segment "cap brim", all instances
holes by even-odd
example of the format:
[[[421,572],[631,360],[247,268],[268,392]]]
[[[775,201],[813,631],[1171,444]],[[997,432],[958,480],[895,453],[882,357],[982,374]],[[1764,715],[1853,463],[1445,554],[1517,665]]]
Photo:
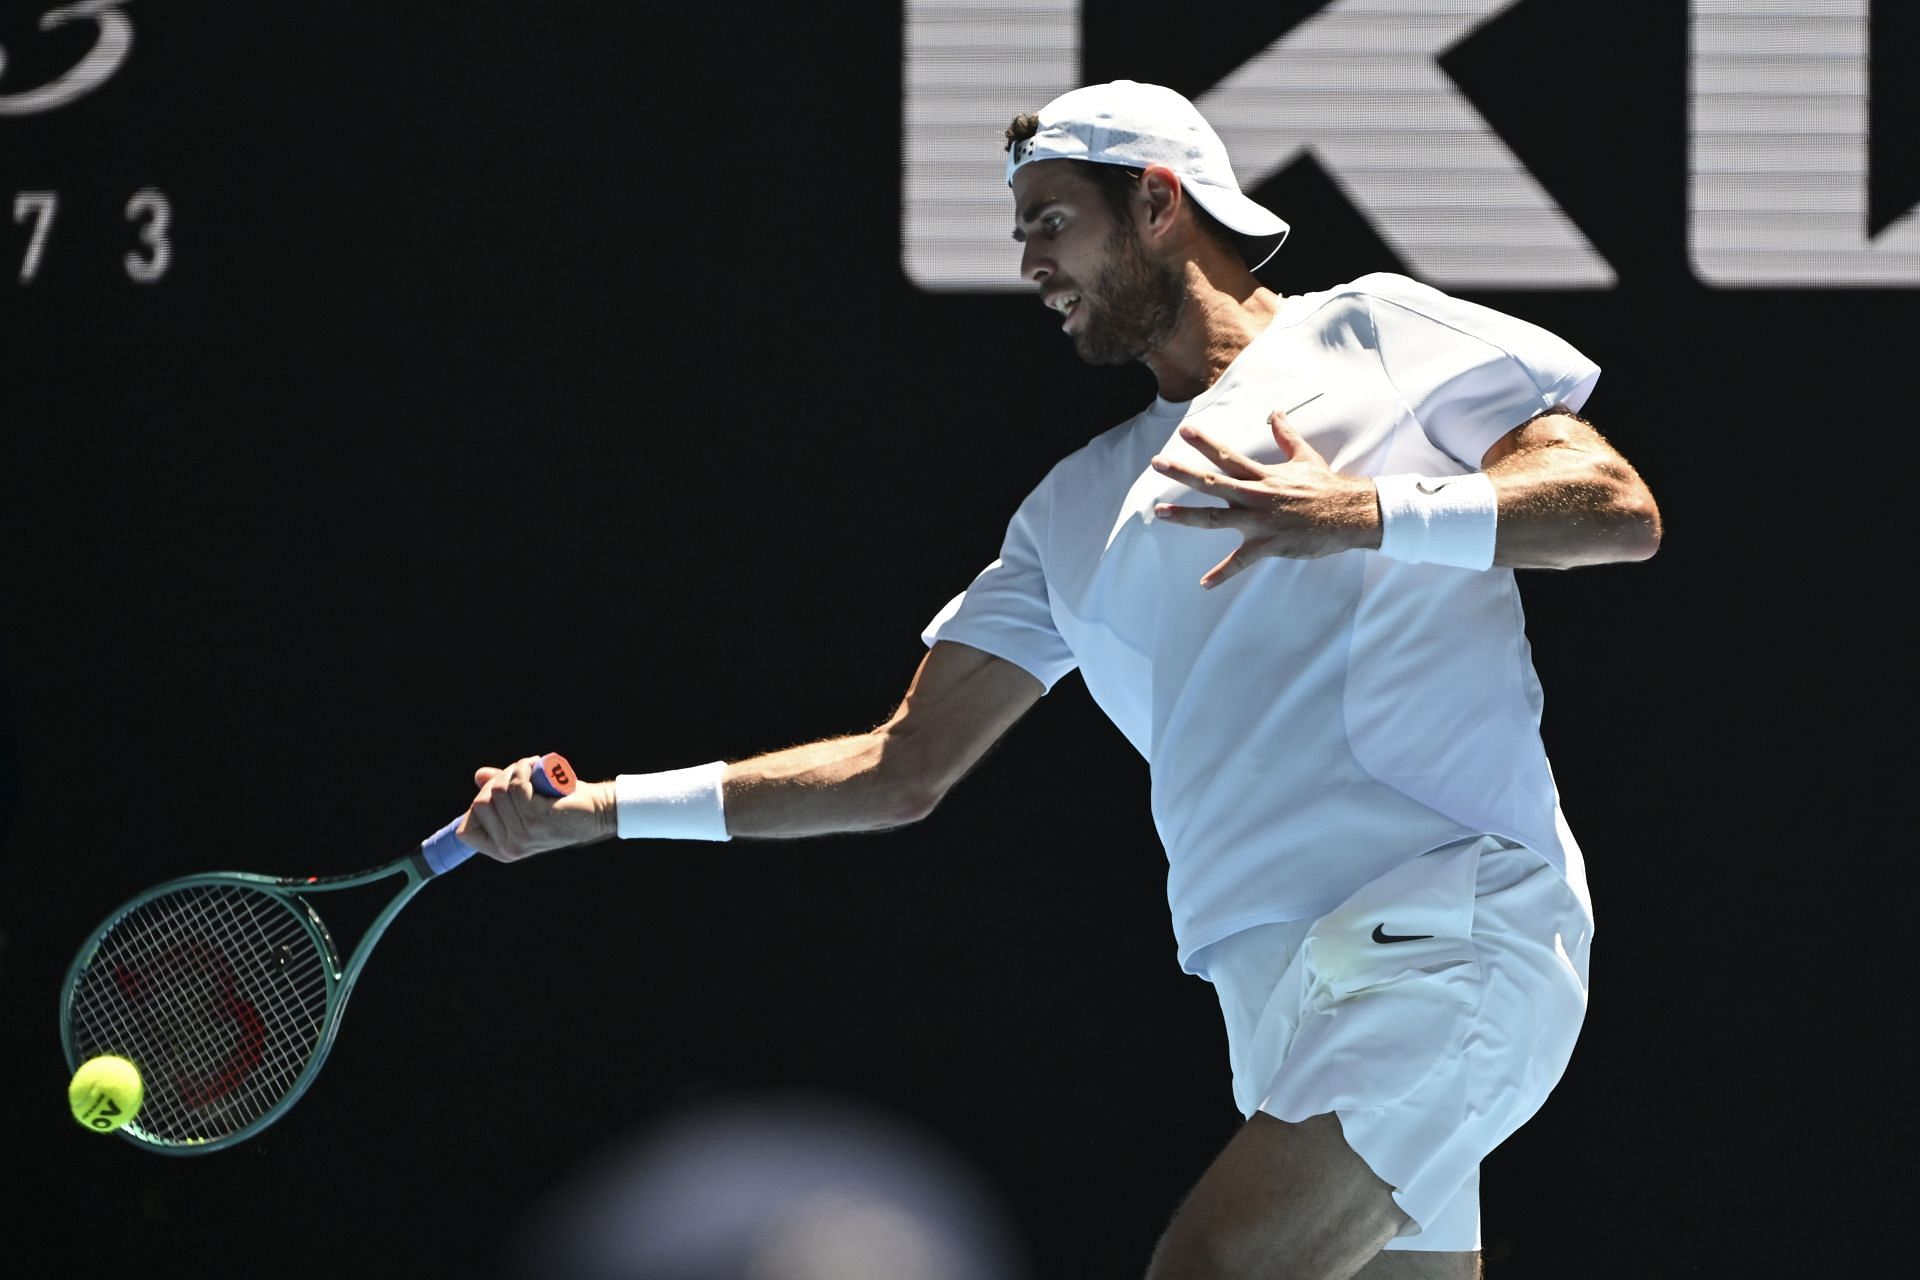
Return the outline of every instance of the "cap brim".
[[[1242,252],[1251,270],[1256,270],[1270,259],[1287,237],[1290,225],[1271,211],[1238,191],[1188,180],[1183,185],[1187,193],[1222,225],[1242,238]]]

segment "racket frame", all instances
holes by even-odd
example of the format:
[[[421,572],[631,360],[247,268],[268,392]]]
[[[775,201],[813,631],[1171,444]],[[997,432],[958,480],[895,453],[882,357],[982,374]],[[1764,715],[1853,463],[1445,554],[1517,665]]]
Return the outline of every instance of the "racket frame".
[[[67,971],[61,990],[60,1039],[70,1074],[81,1064],[74,1033],[73,996],[110,932],[137,909],[163,897],[189,889],[238,886],[267,895],[286,908],[300,924],[320,955],[325,986],[325,1008],[315,1047],[294,1083],[265,1113],[234,1131],[214,1138],[188,1141],[168,1140],[141,1128],[138,1115],[115,1132],[149,1150],[174,1155],[204,1154],[249,1139],[279,1119],[309,1088],[334,1045],[346,1003],[375,944],[396,916],[429,880],[438,878],[420,850],[380,866],[334,876],[286,878],[243,872],[207,872],[186,876],[148,888],[113,911],[96,928]],[[407,881],[375,916],[343,965],[333,935],[315,907],[302,895],[355,888],[400,875]]]

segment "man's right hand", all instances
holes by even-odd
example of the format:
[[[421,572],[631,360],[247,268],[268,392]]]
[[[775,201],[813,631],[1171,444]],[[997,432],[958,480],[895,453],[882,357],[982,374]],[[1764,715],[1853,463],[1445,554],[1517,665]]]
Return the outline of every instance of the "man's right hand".
[[[554,799],[535,792],[531,776],[538,757],[525,757],[506,767],[481,767],[473,776],[478,792],[456,834],[480,853],[503,862],[511,862],[550,850],[595,842],[616,835],[614,783],[581,781],[570,795]]]

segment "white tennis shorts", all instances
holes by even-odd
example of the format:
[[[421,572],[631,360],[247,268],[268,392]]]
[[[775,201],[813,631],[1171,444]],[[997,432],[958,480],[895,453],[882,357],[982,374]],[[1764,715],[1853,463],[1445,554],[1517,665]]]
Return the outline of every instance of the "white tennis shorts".
[[[1532,851],[1494,837],[1479,837],[1426,853],[1372,882],[1321,919],[1257,926],[1209,946],[1205,966],[1224,1013],[1236,1102],[1249,1118],[1256,1109],[1293,1123],[1318,1114],[1336,1113],[1348,1143],[1393,1190],[1394,1199],[1412,1221],[1387,1248],[1450,1251],[1480,1248],[1478,1173],[1482,1158],[1536,1113],[1565,1070],[1585,1015],[1592,912],[1578,853],[1573,850],[1567,878]]]

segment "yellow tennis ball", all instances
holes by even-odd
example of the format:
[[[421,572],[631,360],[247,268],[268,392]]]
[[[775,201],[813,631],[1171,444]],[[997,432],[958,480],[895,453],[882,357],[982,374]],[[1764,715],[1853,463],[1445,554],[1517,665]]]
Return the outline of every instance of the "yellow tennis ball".
[[[95,1132],[110,1132],[119,1128],[135,1117],[143,1101],[144,1087],[138,1068],[126,1058],[103,1054],[90,1059],[81,1065],[72,1078],[68,1090],[71,1111],[77,1122]]]

